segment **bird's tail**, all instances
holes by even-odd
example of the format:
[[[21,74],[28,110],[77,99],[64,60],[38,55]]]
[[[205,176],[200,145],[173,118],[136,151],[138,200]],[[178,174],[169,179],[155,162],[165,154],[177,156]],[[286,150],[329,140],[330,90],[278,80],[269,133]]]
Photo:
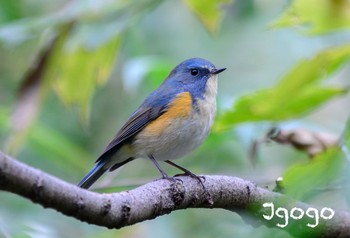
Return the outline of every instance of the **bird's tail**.
[[[103,161],[99,161],[93,168],[81,181],[78,185],[79,187],[87,189],[98,179],[109,169],[104,167],[105,163],[105,161],[101,160]]]

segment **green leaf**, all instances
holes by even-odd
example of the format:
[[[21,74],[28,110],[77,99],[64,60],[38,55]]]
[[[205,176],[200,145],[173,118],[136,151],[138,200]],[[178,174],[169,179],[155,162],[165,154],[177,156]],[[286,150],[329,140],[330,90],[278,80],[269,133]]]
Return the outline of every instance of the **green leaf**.
[[[342,174],[341,172],[345,167],[346,160],[345,159],[339,148],[332,148],[317,156],[310,161],[306,163],[295,164],[291,167],[285,171],[283,178],[283,183],[287,194],[294,197],[298,199],[307,195],[313,195],[309,192],[315,192],[315,190],[326,186],[330,184],[338,178]]]
[[[303,60],[293,69],[273,88],[262,90],[240,97],[234,106],[233,110],[227,112],[216,120],[215,130],[220,130],[239,123],[253,121],[279,121],[298,117],[312,110],[336,96],[344,94],[349,90],[345,88],[330,86],[321,86],[319,81],[325,78],[333,73],[348,61],[350,56],[350,46],[346,45],[341,47],[324,51],[320,53],[311,60]]]
[[[119,36],[113,39],[96,47],[92,47],[83,42],[76,39],[67,32],[60,37],[52,55],[46,77],[52,79],[54,88],[61,100],[68,106],[78,106],[80,110],[80,114],[83,122],[87,123],[89,121],[90,101],[97,86],[105,83],[109,76],[121,41]]]
[[[15,19],[19,18],[21,14],[20,4],[17,2],[10,0],[2,0],[0,6],[0,23],[1,23]]]
[[[193,12],[197,15],[204,25],[209,31],[210,33],[214,33],[217,32],[223,17],[223,13],[221,7],[225,4],[230,4],[234,1],[232,0],[184,0],[184,1]]]
[[[286,89],[294,91],[299,89],[307,84],[311,84],[321,80],[332,74],[342,66],[347,63],[350,58],[350,45],[344,45],[339,47],[325,50],[319,53],[312,59],[307,59],[303,60],[296,65],[282,80],[277,86],[282,89]]]
[[[229,125],[250,121],[266,121],[264,120],[279,121],[289,119],[303,115],[305,113],[310,111],[327,101],[331,98],[338,95],[345,94],[348,90],[336,87],[324,88],[317,86],[312,86],[301,90],[292,97],[287,98],[283,97],[278,97],[274,89],[264,91],[260,91],[255,94],[241,97],[235,106],[234,110],[225,114],[217,120],[221,127],[226,127]]]
[[[323,34],[332,31],[346,28],[350,27],[350,2],[346,0],[338,0],[334,1],[324,0],[294,0],[291,5],[277,21],[273,25],[273,27],[306,26],[309,33],[314,34]]]

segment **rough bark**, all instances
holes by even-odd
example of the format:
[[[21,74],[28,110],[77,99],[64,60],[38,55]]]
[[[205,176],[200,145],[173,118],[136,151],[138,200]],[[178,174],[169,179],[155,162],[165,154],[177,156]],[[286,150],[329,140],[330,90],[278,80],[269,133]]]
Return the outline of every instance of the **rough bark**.
[[[261,188],[249,181],[234,177],[222,176],[205,176],[205,190],[197,180],[189,177],[177,177],[182,181],[156,180],[129,191],[107,194],[100,194],[82,189],[22,163],[0,152],[0,189],[17,194],[45,207],[54,209],[64,214],[88,223],[111,228],[120,228],[131,225],[182,209],[193,208],[217,208],[226,209],[240,214],[244,220],[255,226],[264,225],[271,227],[276,227],[276,223],[283,223],[282,219],[276,217],[271,220],[267,220],[262,216],[270,212],[262,205],[267,202],[273,202],[276,208],[280,206],[289,209],[293,207],[299,207],[305,210],[313,206],[292,200],[284,195]],[[282,229],[297,237],[350,237],[350,213],[343,211],[335,211],[334,217],[330,220],[320,219],[320,224],[315,228],[308,227],[307,223],[313,224],[314,220],[305,216],[299,220],[290,219],[289,225]]]

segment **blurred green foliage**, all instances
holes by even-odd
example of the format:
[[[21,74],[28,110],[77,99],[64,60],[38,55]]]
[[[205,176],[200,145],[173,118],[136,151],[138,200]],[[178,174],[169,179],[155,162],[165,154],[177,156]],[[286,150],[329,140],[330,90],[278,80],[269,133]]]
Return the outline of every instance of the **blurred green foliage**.
[[[223,17],[223,13],[221,9],[219,8],[222,8],[224,4],[232,4],[233,0],[218,0],[214,1],[208,0],[184,0],[184,1],[193,11],[199,18],[211,33],[215,33],[217,32]]]
[[[311,60],[303,60],[299,63],[277,84],[273,88],[260,90],[244,96],[237,100],[232,111],[226,112],[222,117],[217,120],[217,128],[223,127],[226,128],[235,124],[250,121],[280,121],[299,117],[326,102],[336,96],[342,95],[348,92],[348,87],[320,86],[319,82],[330,76],[350,59],[350,44],[333,49],[328,49],[320,53]]]
[[[50,58],[49,67],[46,69],[47,73],[46,77],[50,80],[56,80],[52,83],[58,95],[63,102],[68,105],[79,105],[81,117],[84,121],[88,121],[90,111],[91,99],[96,86],[105,84],[105,83],[109,76],[115,59],[117,49],[120,44],[120,38],[113,39],[109,42],[103,44],[96,48],[89,49],[89,46],[83,44],[83,41],[76,44],[70,42],[69,33],[66,33],[58,38]]]
[[[286,193],[295,198],[321,206],[349,210],[350,190],[343,182],[349,167],[342,152],[336,147],[311,159],[304,153],[279,145],[264,146],[259,149],[257,166],[253,169],[247,158],[252,140],[260,137],[274,124],[291,129],[298,127],[344,135],[345,152],[350,143],[348,127],[344,128],[350,112],[348,88],[349,60],[349,3],[344,0],[331,1],[297,0],[292,1],[264,0],[167,1],[155,0],[129,1],[122,0],[30,1],[3,0],[0,5],[0,108],[0,145],[2,150],[16,148],[11,151],[18,159],[72,183],[77,183],[93,165],[95,159],[127,118],[146,96],[159,85],[175,65],[186,58],[202,57],[228,69],[220,76],[218,102],[219,116],[212,134],[200,148],[178,163],[194,172],[201,174],[223,174],[241,177],[255,181],[259,185],[273,187],[276,178],[283,175]],[[247,224],[237,215],[228,211],[202,209],[181,211],[116,231],[85,224],[52,211],[44,209],[14,195],[0,192],[0,237],[202,237],[289,237],[284,231],[265,227],[254,228]],[[157,178],[159,174],[149,161],[140,159],[104,177],[97,185],[98,192],[113,192],[129,189]],[[44,50],[49,50],[48,59],[41,67],[37,62]],[[173,174],[180,172],[164,165],[164,169]],[[305,32],[316,36],[311,37],[300,34]],[[27,76],[31,69],[34,77]]]
[[[332,148],[323,153],[322,153],[313,158],[312,161],[305,163],[299,163],[294,165],[289,168],[284,172],[283,181],[287,194],[297,199],[306,199],[305,196],[313,196],[317,195],[317,191],[314,191],[320,188],[324,188],[330,185],[334,181],[342,177],[343,170],[346,166],[346,161],[344,158],[344,156],[338,148]]]
[[[346,0],[338,0],[326,1],[310,0],[306,1],[302,0],[294,0],[289,8],[285,12],[278,21],[274,23],[274,26],[278,27],[301,26],[305,27],[309,33],[314,34],[321,34],[341,29],[347,29],[350,25],[350,16],[349,12],[350,8],[350,3]]]

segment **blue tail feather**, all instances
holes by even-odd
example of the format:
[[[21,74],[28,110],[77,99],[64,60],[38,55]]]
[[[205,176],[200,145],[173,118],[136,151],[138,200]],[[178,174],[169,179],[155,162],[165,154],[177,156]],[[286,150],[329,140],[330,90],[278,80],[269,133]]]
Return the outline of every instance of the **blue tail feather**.
[[[99,178],[106,172],[108,168],[104,168],[105,162],[103,161],[99,161],[93,168],[82,180],[78,185],[79,187],[87,189]]]

